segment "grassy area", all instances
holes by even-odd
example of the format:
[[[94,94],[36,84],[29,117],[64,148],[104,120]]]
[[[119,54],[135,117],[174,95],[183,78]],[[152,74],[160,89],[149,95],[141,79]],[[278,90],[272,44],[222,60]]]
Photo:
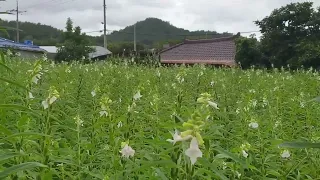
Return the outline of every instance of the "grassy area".
[[[311,70],[290,72],[275,69],[271,72],[260,70],[216,69],[200,67],[189,67],[150,68],[126,64],[119,65],[104,63],[83,65],[79,64],[55,64],[41,60],[34,62],[22,60],[8,60],[0,68],[0,178],[15,179],[103,179],[259,179],[320,179],[320,152],[316,149],[282,149],[277,146],[284,141],[307,141],[318,142],[320,135],[319,129],[320,105],[309,100],[319,95],[320,74]],[[176,129],[181,133],[179,137],[197,137],[173,144],[169,140]],[[200,156],[199,149],[203,155],[192,165],[187,152]],[[190,141],[198,143],[190,148]]]

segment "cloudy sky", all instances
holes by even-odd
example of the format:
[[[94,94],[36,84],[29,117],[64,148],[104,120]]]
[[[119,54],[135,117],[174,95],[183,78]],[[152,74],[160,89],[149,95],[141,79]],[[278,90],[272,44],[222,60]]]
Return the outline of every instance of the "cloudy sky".
[[[256,31],[259,29],[254,25],[253,21],[264,17],[270,14],[273,9],[291,2],[301,2],[306,0],[106,0],[107,8],[107,30],[118,30],[133,24],[137,21],[143,20],[148,17],[156,17],[168,21],[175,26],[190,30],[214,30],[220,32],[230,32],[234,33],[239,32]],[[79,25],[85,32],[95,31],[103,29],[102,20],[103,22],[103,0],[19,0],[19,6],[21,11],[27,11],[20,16],[20,20],[46,24],[62,29],[65,27],[65,22],[68,17],[72,18],[75,25]],[[0,2],[0,11],[4,11],[16,8],[16,0],[5,0],[8,2]],[[15,20],[15,15],[1,15],[1,19]],[[320,6],[320,0],[311,0],[316,6]]]

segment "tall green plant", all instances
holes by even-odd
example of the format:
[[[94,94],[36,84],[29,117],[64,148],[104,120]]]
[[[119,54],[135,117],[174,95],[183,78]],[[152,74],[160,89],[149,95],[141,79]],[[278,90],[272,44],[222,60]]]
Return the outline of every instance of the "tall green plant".
[[[66,23],[66,30],[64,33],[64,42],[58,46],[58,50],[57,54],[55,58],[58,62],[65,61],[69,62],[71,61],[88,60],[89,58],[89,53],[91,53],[95,51],[93,48],[89,47],[89,42],[84,33],[81,33],[81,29],[79,26],[74,28],[73,27],[73,23],[72,21],[69,17]]]

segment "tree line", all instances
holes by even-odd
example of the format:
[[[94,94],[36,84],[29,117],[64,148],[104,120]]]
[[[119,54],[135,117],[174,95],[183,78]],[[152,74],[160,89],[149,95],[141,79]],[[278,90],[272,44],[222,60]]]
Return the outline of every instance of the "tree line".
[[[301,3],[292,3],[274,10],[270,15],[260,20],[254,22],[260,29],[262,36],[259,41],[255,36],[250,36],[249,38],[241,37],[236,40],[237,51],[236,54],[236,61],[244,68],[248,68],[252,66],[261,67],[288,67],[292,68],[311,67],[320,68],[320,7],[313,8],[313,2],[305,2]]]

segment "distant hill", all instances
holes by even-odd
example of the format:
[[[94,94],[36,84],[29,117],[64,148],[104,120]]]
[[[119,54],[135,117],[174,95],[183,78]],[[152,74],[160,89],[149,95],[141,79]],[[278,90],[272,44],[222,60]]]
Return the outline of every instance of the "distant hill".
[[[191,31],[180,28],[175,27],[168,22],[155,18],[148,18],[143,21],[136,22],[136,36],[137,42],[147,45],[154,45],[154,43],[170,40],[182,40],[186,38],[191,39],[210,38],[215,37],[221,35],[215,31]],[[112,32],[107,38],[112,42],[128,42],[133,41],[134,37],[134,24],[121,30]],[[223,33],[224,35],[230,33]]]
[[[160,43],[175,42],[181,41],[186,38],[190,39],[209,38],[227,34],[227,33],[220,34],[215,31],[191,31],[176,27],[172,25],[168,22],[155,18],[148,18],[143,21],[136,22],[136,32],[137,42],[149,46],[154,46]],[[55,45],[62,41],[62,30],[46,25],[38,23],[24,22],[20,22],[20,29],[23,30],[20,34],[20,41],[29,40],[33,40],[35,44],[40,45]],[[121,30],[112,32],[108,37],[108,43],[131,42],[133,41],[134,24]],[[103,45],[103,36],[94,37],[92,36],[88,36],[92,44],[97,45]],[[15,21],[10,21],[0,20],[0,26],[15,28]],[[8,31],[9,35],[9,39],[16,40],[16,31],[12,29]],[[3,32],[0,36],[4,37]]]
[[[21,29],[20,36],[20,41],[23,42],[23,40],[33,40],[35,44],[40,45],[54,45],[61,41],[61,38],[62,30],[60,30],[51,26],[46,25],[38,23],[26,22],[20,22],[19,25],[19,29]],[[9,37],[5,36],[5,35],[2,31],[0,36],[3,37],[13,40],[16,40],[16,31],[12,28],[16,28],[16,22],[14,21],[10,21],[0,20],[0,26],[5,27],[9,30],[8,31]]]

